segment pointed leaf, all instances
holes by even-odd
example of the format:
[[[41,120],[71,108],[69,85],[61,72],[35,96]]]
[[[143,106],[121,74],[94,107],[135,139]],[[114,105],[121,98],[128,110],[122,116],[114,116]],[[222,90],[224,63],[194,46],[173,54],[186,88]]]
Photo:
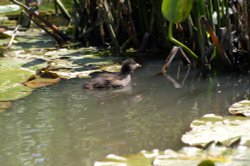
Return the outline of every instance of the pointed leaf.
[[[162,8],[161,8],[163,15],[169,22],[178,23],[179,23],[183,21],[188,17],[191,11],[193,3],[193,0],[163,0],[162,4]]]

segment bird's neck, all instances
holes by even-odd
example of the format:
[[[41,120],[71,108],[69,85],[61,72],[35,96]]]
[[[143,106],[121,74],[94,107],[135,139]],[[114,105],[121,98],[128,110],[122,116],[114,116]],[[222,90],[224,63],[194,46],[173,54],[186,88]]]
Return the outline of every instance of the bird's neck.
[[[131,75],[129,74],[125,76],[121,79],[123,86],[124,86],[128,85],[131,81]]]

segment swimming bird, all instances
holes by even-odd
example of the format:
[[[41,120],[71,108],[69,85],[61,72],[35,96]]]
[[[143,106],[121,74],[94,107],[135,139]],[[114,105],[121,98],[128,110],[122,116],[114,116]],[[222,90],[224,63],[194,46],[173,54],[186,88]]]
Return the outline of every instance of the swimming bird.
[[[132,59],[128,59],[122,62],[121,68],[119,73],[114,73],[102,74],[91,80],[83,86],[86,89],[93,89],[110,88],[115,88],[127,86],[131,81],[131,72],[132,74],[134,70],[140,67],[141,67],[141,65],[137,63]]]

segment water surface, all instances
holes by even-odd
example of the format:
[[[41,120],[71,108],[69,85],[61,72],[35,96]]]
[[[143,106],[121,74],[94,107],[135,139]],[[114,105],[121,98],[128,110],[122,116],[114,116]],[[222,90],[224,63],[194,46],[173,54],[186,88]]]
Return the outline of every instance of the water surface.
[[[180,141],[181,135],[187,130],[191,121],[208,113],[223,114],[227,114],[226,110],[232,103],[245,98],[245,96],[250,94],[250,79],[248,75],[236,76],[234,74],[217,76],[207,79],[202,79],[196,71],[191,70],[187,74],[188,68],[176,65],[171,66],[166,76],[156,76],[155,74],[160,71],[161,66],[164,61],[155,60],[143,61],[143,68],[134,72],[132,85],[118,90],[97,90],[90,91],[81,89],[81,85],[87,80],[77,79],[62,82],[56,85],[38,89],[31,95],[21,100],[14,102],[12,109],[0,114],[0,163],[5,166],[28,165],[44,165],[59,166],[63,165],[72,166],[89,166],[93,165],[94,161],[99,160],[111,153],[119,155],[123,155],[131,153],[136,153],[143,149],[151,150],[156,148],[162,150],[169,148],[175,149],[179,149],[182,145]]]

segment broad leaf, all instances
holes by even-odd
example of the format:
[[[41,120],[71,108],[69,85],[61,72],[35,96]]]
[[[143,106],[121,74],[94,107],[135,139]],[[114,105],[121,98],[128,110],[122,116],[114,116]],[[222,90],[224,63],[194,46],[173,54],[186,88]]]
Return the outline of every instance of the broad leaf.
[[[213,114],[208,114],[199,119],[195,120],[191,123],[191,129],[193,129],[182,136],[182,141],[187,144],[194,146],[201,146],[205,147],[208,143],[213,142],[211,141],[219,142],[226,146],[229,146],[233,144],[238,140],[240,140],[239,144],[249,146],[250,140],[250,134],[249,130],[250,126],[250,118],[246,117],[229,116],[227,117],[217,116]]]
[[[58,83],[60,80],[60,78],[44,78],[38,77],[34,79],[25,83],[25,85],[31,88],[36,88],[52,85]]]
[[[184,147],[179,151],[175,151],[168,149],[163,152],[156,150],[152,151],[154,152],[149,152],[143,151],[137,154],[124,156],[118,156],[111,154],[106,157],[103,161],[99,161],[95,162],[94,166],[173,166],[212,166],[216,165],[217,166],[238,166],[249,165],[250,149],[244,146],[240,146],[234,149],[222,146],[218,146],[215,144],[211,144],[205,151],[199,148],[193,147]]]
[[[16,100],[26,96],[32,92],[32,89],[21,84],[24,82],[28,80],[33,74],[32,72],[17,68],[1,68],[0,73],[0,101],[7,101]]]
[[[242,101],[241,101],[232,105],[229,109],[229,112],[234,115],[239,115],[250,116],[250,100],[244,100]]]
[[[179,23],[185,20],[189,15],[192,8],[193,2],[193,0],[163,0],[162,5],[162,11],[163,15],[169,22],[178,23]]]
[[[28,96],[30,93],[31,95],[32,89],[28,87],[21,84],[17,84],[19,83],[15,84],[11,84],[11,86],[4,87],[0,87],[0,101],[10,101],[17,100],[24,97]]]

